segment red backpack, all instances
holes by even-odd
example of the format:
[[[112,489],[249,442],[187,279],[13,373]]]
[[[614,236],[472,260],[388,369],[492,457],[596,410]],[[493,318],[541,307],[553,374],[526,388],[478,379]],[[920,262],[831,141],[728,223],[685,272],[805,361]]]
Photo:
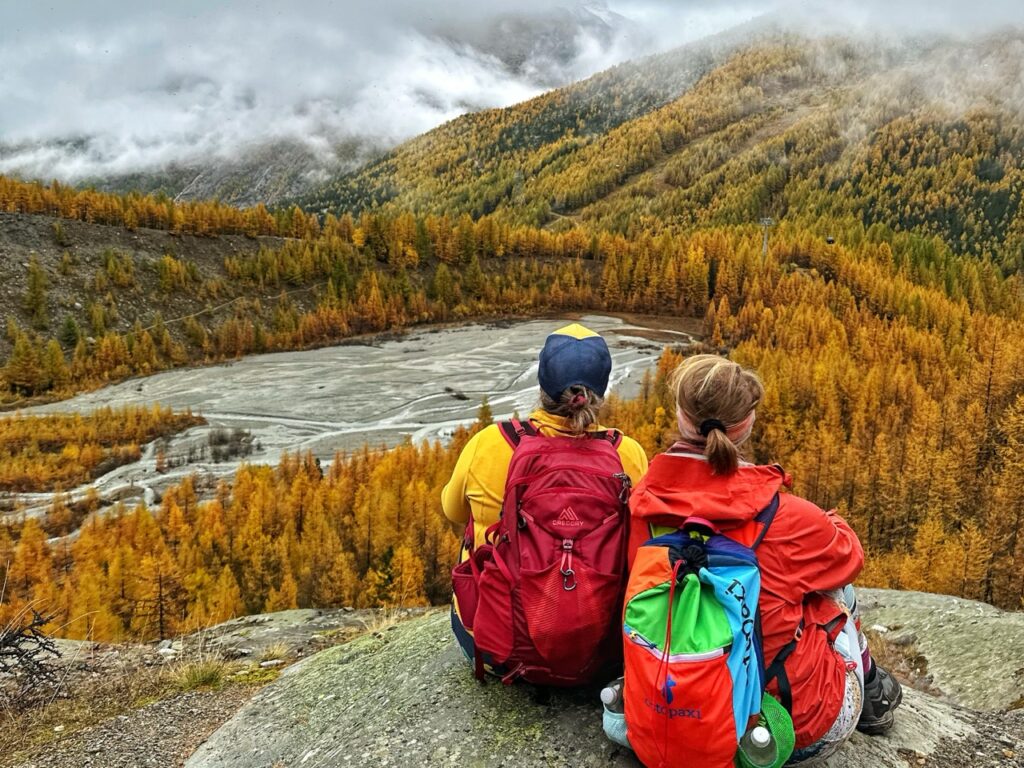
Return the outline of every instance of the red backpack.
[[[612,430],[587,433],[586,438],[541,436],[529,422],[509,421],[498,425],[513,449],[499,522],[487,529],[487,543],[474,549],[473,519],[466,528],[467,559],[453,569],[453,584],[463,625],[473,634],[477,678],[483,679],[485,662],[501,672],[505,684],[518,679],[541,685],[573,686],[593,681],[621,659],[621,639],[618,626],[626,579],[630,480],[624,472],[617,450],[622,434]]]

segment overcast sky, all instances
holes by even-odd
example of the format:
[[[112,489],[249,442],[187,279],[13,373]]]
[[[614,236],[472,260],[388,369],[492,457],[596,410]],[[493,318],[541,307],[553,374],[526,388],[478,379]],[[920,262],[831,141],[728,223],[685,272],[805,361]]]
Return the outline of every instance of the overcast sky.
[[[885,2],[881,0],[852,1],[837,21],[834,1],[826,13],[811,1],[619,0],[583,4],[610,21],[610,33],[597,22],[575,28],[568,56],[557,57],[531,37],[515,40],[507,16],[532,17],[548,34],[567,28],[564,19],[547,27],[536,19],[553,18],[553,3],[542,0],[297,0],[287,5],[277,0],[172,0],[146,4],[133,0],[0,0],[0,146],[0,169],[47,177],[71,178],[144,169],[209,154],[231,157],[255,142],[294,137],[326,152],[339,138],[368,136],[392,145],[474,108],[508,105],[638,56],[667,49],[781,9],[786,17],[802,17],[810,28],[885,27],[958,30],[1024,21],[1024,0]],[[524,57],[509,65],[498,48],[519,47]],[[75,147],[53,147],[53,140],[80,139]],[[576,9],[576,0],[562,0],[562,9]]]

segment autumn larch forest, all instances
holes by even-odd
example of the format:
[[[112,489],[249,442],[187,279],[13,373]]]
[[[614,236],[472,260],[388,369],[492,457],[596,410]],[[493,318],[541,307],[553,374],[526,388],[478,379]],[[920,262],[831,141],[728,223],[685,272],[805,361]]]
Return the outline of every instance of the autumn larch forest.
[[[686,78],[664,57],[628,65],[508,109],[483,111],[450,122],[280,210],[175,202],[164,196],[122,195],[0,177],[0,215],[45,221],[52,243],[13,278],[20,299],[6,313],[2,391],[8,407],[62,397],[130,376],[265,351],[303,348],[419,324],[576,311],[629,312],[695,318],[704,328],[701,343],[665,350],[636,399],[608,398],[602,420],[636,437],[651,456],[672,442],[674,425],[665,377],[682,356],[697,350],[723,351],[762,374],[768,390],[749,451],[753,460],[779,462],[795,477],[796,491],[850,519],[869,553],[862,584],[956,594],[1011,608],[1024,607],[1024,302],[1020,272],[1024,260],[1024,136],[1019,109],[997,86],[1021,67],[1010,33],[983,44],[995,83],[959,111],[902,76],[951,54],[937,47],[883,56],[846,42],[785,37],[725,52],[692,52]],[[48,515],[29,519],[9,514],[0,530],[1,619],[31,603],[52,616],[51,627],[69,637],[109,640],[167,637],[247,613],[298,607],[444,604],[458,544],[438,509],[439,492],[469,434],[494,418],[485,402],[476,424],[459,430],[450,442],[339,454],[323,476],[310,455],[287,455],[277,467],[249,465],[205,495],[189,479],[167,491],[153,508],[86,504],[71,511],[58,494]],[[154,410],[32,424],[17,415],[0,420],[0,486],[67,488],[89,478],[103,461],[125,461],[156,435],[184,428],[197,416]],[[164,254],[107,247],[86,262],[81,237],[113,231],[166,233]],[[74,291],[80,307],[55,299],[59,285]]]

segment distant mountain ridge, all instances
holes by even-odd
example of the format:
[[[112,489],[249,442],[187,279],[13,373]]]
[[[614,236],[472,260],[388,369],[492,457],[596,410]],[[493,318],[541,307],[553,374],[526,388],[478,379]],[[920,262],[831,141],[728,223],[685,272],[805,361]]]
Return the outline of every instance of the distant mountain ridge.
[[[478,218],[491,213],[510,223],[564,230],[577,226],[629,235],[758,222],[763,216],[811,227],[840,228],[853,223],[940,237],[957,252],[996,259],[1008,275],[1024,266],[1024,167],[1024,31],[1017,29],[973,37],[809,38],[776,18],[758,20],[668,52],[629,62],[511,107],[471,112],[391,149],[367,136],[327,144],[281,139],[240,149],[236,157],[175,163],[159,169],[88,181],[107,191],[160,191],[181,200],[217,198],[238,206],[299,204],[317,213],[410,212]],[[542,60],[566,64],[577,32],[608,40],[629,23],[599,5],[552,9],[547,18],[510,14],[484,29],[437,27],[424,31],[452,45],[496,57],[511,71]],[[69,152],[97,152],[86,136],[58,143]],[[26,149],[0,145],[0,158]]]
[[[1024,263],[1024,220],[1019,203],[1024,185],[1024,88],[1024,32],[1018,30],[966,40],[926,38],[900,43],[832,38],[816,40],[771,30],[752,37],[723,36],[621,66],[511,108],[469,114],[403,144],[380,159],[324,185],[301,201],[312,210],[355,213],[378,208],[476,217],[495,212],[514,223],[564,228],[583,223],[624,234],[703,225],[757,222],[760,218],[822,217],[917,230],[942,237],[957,251],[997,257],[1010,271]]]
[[[518,105],[467,114],[406,142],[380,158],[351,173],[323,184],[298,202],[314,210],[336,208],[353,212],[380,204],[394,203],[418,210],[468,212],[475,216],[492,212],[501,203],[521,202],[512,195],[535,171],[571,153],[581,145],[626,123],[649,113],[678,98],[737,49],[753,33],[749,27],[743,27],[661,54],[619,65],[564,88],[553,90]],[[462,188],[435,199],[438,185],[451,179]],[[483,200],[470,200],[472,185],[482,190]],[[541,155],[529,163],[521,153],[534,152]],[[450,151],[458,154],[454,159],[445,158]],[[506,169],[511,169],[511,178],[504,178]],[[426,178],[409,178],[417,173]]]
[[[301,141],[282,139],[252,146],[234,158],[210,159],[181,164],[172,164],[160,171],[135,173],[109,178],[89,179],[88,183],[101,190],[115,193],[136,190],[146,193],[163,191],[178,201],[219,199],[223,202],[240,207],[249,207],[260,203],[275,206],[306,193],[310,187],[323,182],[333,175],[347,173],[380,155],[386,148],[371,141],[352,138],[338,143],[328,151],[316,151]]]

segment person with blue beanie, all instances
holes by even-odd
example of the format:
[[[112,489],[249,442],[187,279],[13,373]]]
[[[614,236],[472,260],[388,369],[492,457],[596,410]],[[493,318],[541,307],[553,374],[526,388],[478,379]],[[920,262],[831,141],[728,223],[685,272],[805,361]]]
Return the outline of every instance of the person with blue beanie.
[[[573,323],[555,331],[548,336],[539,356],[538,375],[540,390],[540,405],[529,415],[528,422],[541,436],[584,437],[587,432],[608,430],[598,423],[598,413],[606,393],[612,367],[611,356],[606,342],[599,334],[579,324]],[[442,510],[459,534],[466,528],[472,514],[474,547],[484,545],[486,530],[499,520],[508,472],[513,450],[497,424],[491,424],[473,436],[462,451],[449,481],[442,491]],[[643,448],[632,438],[623,436],[617,447],[623,471],[635,486],[647,471],[648,460]],[[472,639],[459,619],[459,608],[455,600],[452,617],[455,635],[468,655],[472,655]]]

